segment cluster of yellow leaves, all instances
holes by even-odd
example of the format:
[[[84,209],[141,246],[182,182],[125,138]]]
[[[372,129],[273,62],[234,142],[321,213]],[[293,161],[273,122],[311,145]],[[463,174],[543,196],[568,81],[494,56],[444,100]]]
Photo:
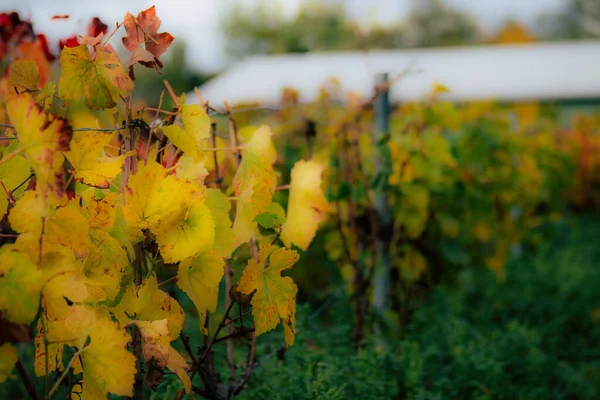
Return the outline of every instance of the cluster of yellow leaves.
[[[136,360],[130,350],[132,326],[139,330],[146,370],[145,383],[154,389],[160,382],[165,368],[178,375],[187,394],[192,390],[186,360],[171,345],[183,328],[184,312],[175,299],[161,289],[152,270],[161,260],[166,265],[177,265],[177,285],[189,296],[199,313],[201,333],[207,334],[206,313],[216,311],[225,262],[243,242],[261,243],[273,240],[257,229],[257,216],[266,212],[277,216],[277,232],[285,244],[306,250],[330,207],[321,190],[322,165],[312,161],[301,161],[293,168],[287,222],[282,207],[273,202],[277,180],[273,165],[277,159],[268,126],[240,130],[241,162],[230,184],[236,204],[220,189],[208,188],[203,181],[209,173],[205,164],[214,170],[233,159],[220,151],[214,163],[211,120],[202,106],[187,103],[183,94],[173,122],[158,129],[170,142],[165,150],[149,143],[141,154],[128,148],[134,128],[103,128],[110,119],[129,120],[115,105],[129,96],[133,86],[133,63],[161,69],[160,57],[174,39],[168,33],[158,33],[160,22],[153,7],[134,17],[128,13],[124,22],[127,35],[122,42],[132,54],[129,75],[112,47],[99,37],[82,37],[79,46],[63,48],[60,58],[62,73],[58,84],[47,82],[47,72],[32,60],[20,60],[11,65],[7,83],[13,88],[7,98],[7,116],[15,130],[6,130],[10,145],[0,148],[0,218],[6,217],[15,240],[0,247],[0,316],[10,323],[25,326],[37,323],[35,372],[38,377],[72,368],[75,374],[83,374],[81,385],[74,385],[72,395],[86,399],[106,398],[109,394],[132,397]],[[291,268],[299,257],[296,251],[270,245],[261,247],[257,260],[250,259],[237,286],[240,293],[252,297],[256,336],[282,325],[286,344],[294,344],[297,287],[289,277],[280,276],[283,270]],[[15,348],[9,343],[0,346],[0,383],[8,377],[18,358]],[[133,264],[152,264],[141,283],[134,277]],[[173,157],[166,168],[161,162],[161,150]],[[63,360],[66,346],[74,348],[75,354],[70,360]]]

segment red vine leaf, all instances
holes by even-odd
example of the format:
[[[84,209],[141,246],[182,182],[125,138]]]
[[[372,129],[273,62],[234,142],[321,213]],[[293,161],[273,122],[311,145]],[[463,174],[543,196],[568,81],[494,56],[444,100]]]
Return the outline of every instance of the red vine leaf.
[[[162,66],[162,62],[158,59],[168,48],[174,39],[172,35],[166,32],[158,33],[161,24],[161,20],[157,17],[154,5],[138,14],[137,18],[128,12],[125,17],[124,24],[127,34],[122,40],[125,47],[132,53],[132,57],[130,61],[130,75],[133,76],[133,65],[138,63],[149,68],[154,68],[160,73]]]

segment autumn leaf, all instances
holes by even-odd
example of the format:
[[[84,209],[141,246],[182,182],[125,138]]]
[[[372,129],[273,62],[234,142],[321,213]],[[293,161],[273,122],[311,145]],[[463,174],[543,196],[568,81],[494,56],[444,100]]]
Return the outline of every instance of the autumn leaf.
[[[47,359],[49,373],[57,370],[61,371],[65,369],[62,360],[64,342],[56,343],[50,340],[46,347],[44,340],[48,338],[48,334],[54,327],[52,323],[41,320],[45,318],[42,314],[38,320],[37,329],[37,333],[34,340],[35,352],[34,370],[36,375],[38,377],[47,375],[46,366],[46,359]],[[46,325],[46,329],[44,332],[44,325]]]
[[[168,320],[169,333],[171,340],[175,340],[179,335],[183,326],[184,314],[177,301],[168,294],[160,290],[155,275],[150,275],[137,290],[132,283],[126,290],[119,304],[115,307],[111,309],[116,318],[123,324],[130,322],[133,319],[147,321],[154,321],[164,319]]]
[[[242,151],[242,160],[232,183],[235,193],[238,198],[236,210],[236,215],[233,227],[237,245],[247,241],[251,236],[256,227],[255,217],[262,212],[264,207],[272,202],[276,184],[276,177],[272,166],[276,159],[271,149],[271,130],[264,125],[255,131],[251,139]]]
[[[110,393],[120,396],[131,396],[133,391],[134,377],[136,371],[135,362],[135,356],[127,350],[127,345],[132,340],[128,333],[107,317],[96,318],[93,330],[89,333],[90,343],[81,354],[83,365],[83,398],[105,398]]]
[[[39,68],[34,61],[21,59],[12,63],[9,68],[9,84],[15,87],[19,93],[26,91],[33,91],[38,90],[40,78]]]
[[[59,199],[65,196],[65,183],[62,152],[69,150],[72,137],[72,130],[68,122],[64,119],[44,112],[29,93],[8,96],[7,107],[9,117],[16,130],[20,149],[30,163],[36,177],[37,190],[49,191]]]
[[[74,139],[71,144],[71,151],[65,152],[65,156],[74,168],[73,173],[75,179],[87,185],[102,188],[108,188],[111,182],[120,172],[125,159],[130,154],[126,154],[116,157],[109,157],[105,151],[105,147],[109,145],[113,138],[113,134],[108,134],[96,132],[85,132],[85,135],[75,135]]]
[[[211,121],[204,108],[198,104],[186,104],[186,99],[185,94],[182,94],[180,100],[181,118],[183,127],[187,134],[193,137],[196,142],[199,142],[210,137]]]
[[[109,228],[113,226],[115,222],[117,214],[117,204],[119,200],[118,193],[113,192],[109,193],[101,193],[103,197],[98,199],[96,196],[96,190],[92,189],[88,189],[81,194],[81,199],[84,200],[84,208],[90,228]]]
[[[137,14],[137,18],[128,12],[125,17],[124,24],[127,36],[122,39],[123,44],[129,51],[133,53],[130,63],[130,72],[134,63],[139,63],[149,68],[155,68],[159,73],[162,67],[162,62],[158,59],[168,48],[174,39],[173,36],[166,32],[158,33],[161,23],[161,21],[156,14],[155,5]]]
[[[4,382],[10,375],[18,359],[18,352],[12,344],[8,343],[3,343],[5,344],[0,345],[0,383]]]
[[[101,109],[114,107],[120,96],[124,96],[133,89],[133,83],[122,66],[114,49],[109,45],[99,45],[95,47],[96,53],[94,58],[90,53],[87,45],[83,44],[72,48],[66,47],[62,50],[60,58],[62,73],[59,83],[58,91],[61,98],[71,101],[78,101],[83,99],[86,106],[90,108]]]
[[[187,394],[191,392],[191,381],[186,371],[187,363],[185,359],[174,349],[170,345],[171,339],[169,335],[168,322],[166,319],[151,321],[135,321],[142,335],[142,352],[146,365],[145,384],[154,390],[162,380],[164,367],[167,367],[180,378]]]
[[[176,213],[197,201],[203,201],[204,191],[203,187],[192,182],[179,179],[172,175],[167,175],[167,171],[161,164],[154,162],[148,162],[147,164],[139,163],[137,172],[129,178],[128,189],[125,195],[125,216],[129,224],[145,229],[156,225],[158,221],[172,213]]]
[[[184,155],[180,157],[176,166],[176,174],[178,178],[188,180],[196,183],[204,186],[205,179],[209,173],[205,166],[205,163],[202,161],[196,161],[192,156]]]
[[[51,70],[51,66],[49,61],[53,61],[55,57],[48,52],[48,44],[45,35],[37,35],[34,41],[20,42],[18,47],[23,59],[32,61],[38,66],[39,81],[39,85],[44,85],[49,81]]]
[[[90,37],[96,37],[101,34],[106,34],[107,32],[108,26],[101,21],[98,17],[93,17],[88,25],[87,30],[87,35]]]
[[[85,256],[90,245],[89,232],[89,226],[78,205],[77,200],[72,200],[64,206],[55,210],[47,208],[47,204],[37,191],[28,191],[22,198],[18,200],[9,214],[9,221],[13,230],[20,234],[15,244],[19,250],[23,251],[33,260],[38,260],[43,254],[59,253],[79,258]]]
[[[182,151],[187,155],[193,158],[194,160],[199,161],[202,159],[202,152],[198,144],[193,137],[189,135],[186,131],[179,126],[175,125],[169,125],[167,126],[163,126],[161,129],[163,133],[169,140],[172,144]]]
[[[197,255],[213,247],[215,240],[215,223],[211,215],[210,209],[202,202],[198,202],[185,209],[180,209],[179,212],[172,213],[167,217],[162,218],[153,232],[156,236],[156,241],[158,245],[164,261],[168,263],[175,263]]]
[[[177,278],[177,284],[190,298],[197,309],[200,320],[200,329],[203,334],[208,334],[208,330],[205,326],[205,322],[207,311],[212,312],[216,310],[218,300],[219,284],[224,274],[224,260],[214,250],[203,253],[195,258],[182,261],[179,266]]]
[[[43,376],[47,374],[46,365],[46,358],[48,358],[48,370],[50,373],[56,370],[64,370],[64,365],[62,361],[63,350],[65,345],[72,346],[78,348],[84,347],[89,335],[94,328],[98,315],[96,311],[86,306],[76,304],[68,307],[68,312],[64,314],[62,318],[55,320],[47,319],[45,313],[41,313],[38,321],[37,332],[34,343],[36,349],[35,358],[35,371],[37,376]],[[81,366],[78,359],[73,365],[76,374],[81,372]],[[44,343],[47,339],[48,345],[47,350]]]
[[[294,244],[305,251],[314,237],[319,225],[324,219],[326,213],[332,210],[323,193],[321,186],[321,175],[323,170],[323,166],[313,161],[305,161],[301,160],[296,163],[293,168],[291,174],[290,194],[287,213],[287,219],[282,228],[281,240],[289,247]]]
[[[26,186],[24,184],[31,173],[29,162],[22,156],[15,156],[7,161],[0,163],[0,219],[3,218],[7,211],[9,202],[8,194],[17,199],[21,197]],[[20,186],[21,186],[20,190],[15,190]]]
[[[16,251],[13,251],[12,247],[5,245],[0,250],[0,313],[11,322],[22,324],[27,324],[31,323],[38,311],[41,291],[44,281],[44,276],[32,262],[27,257]]]
[[[259,252],[259,261],[250,258],[237,287],[238,291],[244,294],[249,294],[256,290],[251,302],[255,325],[255,332],[257,336],[276,327],[281,319],[284,329],[285,342],[288,346],[294,344],[295,328],[295,301],[298,288],[290,277],[282,277],[281,272],[292,267],[299,257],[297,252],[283,248],[278,249],[271,245],[263,245]]]
[[[113,299],[120,293],[121,281],[130,262],[126,251],[118,240],[111,236],[103,230],[95,229],[91,233],[92,244],[82,266],[82,272],[84,275],[84,281],[91,298],[98,302]]]
[[[156,162],[150,162],[146,165],[138,164],[138,172],[129,178],[128,189],[125,195],[125,205],[124,212],[130,236],[134,241],[143,240],[142,229],[149,229],[155,236],[160,247],[163,258],[166,262],[176,262],[195,255],[212,247],[214,240],[214,224],[209,211],[203,203],[204,195],[204,187],[199,185],[195,182],[179,179],[173,175],[167,175],[164,167]]]
[[[80,303],[88,298],[88,291],[82,275],[79,270],[79,265],[70,262],[64,258],[61,261],[60,257],[53,257],[51,262],[41,268],[46,276],[45,283],[42,292],[42,305],[45,311],[46,317],[50,320],[57,320],[63,318],[69,311],[69,307],[74,303]]]
[[[229,258],[236,247],[235,244],[235,237],[232,228],[232,223],[229,214],[231,203],[227,196],[217,189],[207,189],[205,193],[205,204],[209,209],[214,222],[215,230],[214,248],[219,255],[224,258]]]
[[[203,108],[197,104],[185,105],[185,94],[182,94],[180,102],[182,126],[174,125],[163,126],[162,131],[169,139],[171,143],[198,162],[205,158],[201,149],[203,140],[210,137],[210,130],[211,124],[210,119]]]

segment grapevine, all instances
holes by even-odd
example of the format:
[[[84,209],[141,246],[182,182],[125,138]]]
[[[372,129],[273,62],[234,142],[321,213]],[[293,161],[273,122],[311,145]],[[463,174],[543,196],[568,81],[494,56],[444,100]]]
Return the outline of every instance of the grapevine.
[[[249,135],[239,136],[235,122],[231,117],[229,146],[216,134],[216,123],[208,116],[209,104],[189,104],[184,94],[176,96],[166,81],[166,90],[176,106],[173,110],[135,108],[133,98],[135,77],[134,69],[140,66],[161,71],[161,57],[175,39],[167,32],[158,32],[161,22],[153,6],[135,16],[129,13],[111,34],[99,19],[93,19],[86,35],[64,40],[59,60],[61,77],[53,82],[48,73],[53,58],[47,57],[39,35],[34,37],[31,26],[11,17],[17,27],[2,49],[12,59],[3,82],[7,116],[2,116],[4,146],[0,148],[0,213],[2,217],[0,257],[0,382],[7,380],[16,365],[33,398],[42,398],[22,368],[15,345],[23,342],[35,347],[35,376],[44,378],[43,398],[53,398],[64,392],[83,399],[106,398],[109,394],[142,398],[144,386],[154,391],[169,371],[178,376],[180,394],[195,392],[210,398],[229,397],[243,389],[253,369],[257,337],[282,325],[285,346],[294,345],[297,284],[281,273],[293,267],[300,255],[290,247],[307,248],[329,207],[319,186],[323,167],[313,161],[298,161],[289,186],[291,200],[287,212],[273,199],[278,179],[273,165],[277,157],[268,125],[245,128]],[[197,324],[194,328],[205,336],[204,346],[193,350],[183,324],[190,315],[171,294],[178,287],[194,304]],[[230,379],[224,383],[216,374],[213,347],[227,341]],[[249,345],[245,368],[236,371],[232,339],[241,339]],[[123,44],[131,57],[124,65],[109,42],[124,29]],[[235,276],[230,265],[244,263],[242,275]],[[218,313],[219,298],[225,298],[225,313]],[[246,307],[252,307],[252,317],[244,319]],[[26,51],[32,46],[39,46],[38,53]],[[243,322],[234,331],[233,322]]]

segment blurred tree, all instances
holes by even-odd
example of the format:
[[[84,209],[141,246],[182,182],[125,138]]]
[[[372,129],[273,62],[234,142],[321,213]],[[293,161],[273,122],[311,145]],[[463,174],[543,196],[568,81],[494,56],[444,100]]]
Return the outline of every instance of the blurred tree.
[[[207,80],[210,76],[201,72],[192,70],[187,64],[187,56],[185,43],[177,39],[169,49],[163,62],[162,74],[158,74],[152,69],[136,66],[135,71],[136,98],[143,99],[148,102],[147,106],[157,107],[161,92],[165,87],[163,81],[167,80],[170,84],[177,95],[190,90],[200,85]],[[173,103],[169,95],[165,93],[162,109],[168,109],[172,107]]]
[[[222,28],[226,38],[226,50],[231,59],[239,59],[249,55],[287,53],[300,53],[312,51],[347,50],[388,48],[442,46],[478,43],[480,36],[476,24],[466,15],[447,7],[439,0],[419,0],[415,11],[409,15],[405,22],[385,27],[374,26],[367,30],[361,30],[356,22],[349,19],[342,4],[325,4],[308,1],[303,3],[298,13],[289,19],[284,18],[279,10],[267,7],[264,2],[259,2],[251,11],[246,7],[237,7],[222,20]]]
[[[359,47],[359,40],[356,34],[356,26],[347,19],[344,8],[340,6],[316,4],[312,2],[304,3],[298,13],[290,20],[286,20],[277,9],[273,10],[260,1],[251,11],[244,7],[238,7],[222,21],[223,30],[227,39],[226,51],[232,58],[237,59],[253,54],[300,53],[317,50],[336,50],[351,49]]]
[[[413,11],[407,19],[404,26],[403,44],[408,47],[416,47],[449,46],[457,45],[474,44],[480,41],[480,33],[476,23],[468,16],[457,10],[450,8],[444,4],[442,0],[414,0]]]
[[[569,39],[596,38],[600,37],[600,1],[596,0],[569,0],[567,6],[560,12],[541,16],[539,23],[539,28],[542,35],[549,39]]]

